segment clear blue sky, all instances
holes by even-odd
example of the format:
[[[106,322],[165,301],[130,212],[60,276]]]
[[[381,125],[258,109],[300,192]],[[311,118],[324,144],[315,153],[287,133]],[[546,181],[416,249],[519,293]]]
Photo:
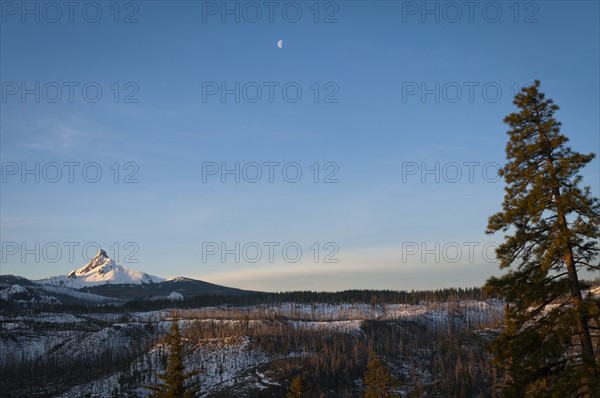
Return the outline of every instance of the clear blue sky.
[[[56,10],[38,2],[1,2],[1,156],[3,164],[0,229],[3,253],[0,273],[36,278],[66,273],[85,264],[84,244],[92,256],[94,241],[124,265],[163,277],[182,275],[239,287],[269,290],[371,288],[412,289],[481,285],[498,267],[484,257],[483,245],[500,241],[502,236],[485,236],[487,217],[500,209],[504,182],[494,180],[495,164],[503,164],[506,136],[502,118],[514,109],[512,99],[516,87],[536,79],[561,108],[557,115],[574,150],[600,153],[599,5],[598,1],[482,2],[474,8],[453,2],[351,1],[327,2],[278,2],[269,17],[269,2],[241,3],[223,2],[151,1],[82,3],[71,11],[62,1]],[[599,163],[596,158],[584,171],[584,182],[599,196]],[[234,175],[206,174],[216,163],[231,168],[240,163],[240,183]],[[222,243],[234,251],[239,241],[239,263],[233,254],[220,255]],[[271,183],[266,162],[278,162]],[[238,82],[239,103],[232,92],[221,98],[221,88],[234,91]],[[262,177],[252,184],[256,169],[254,161],[261,165]],[[298,183],[285,181],[294,179],[297,166],[303,171]],[[334,253],[337,263],[324,262],[325,255]],[[303,251],[298,262],[291,262],[298,247]],[[271,261],[267,242],[275,242]],[[98,167],[103,175],[93,184]],[[303,95],[292,103],[299,87]],[[256,246],[263,251],[256,263]],[[320,171],[315,184],[315,161]],[[23,166],[35,171],[23,175]]]

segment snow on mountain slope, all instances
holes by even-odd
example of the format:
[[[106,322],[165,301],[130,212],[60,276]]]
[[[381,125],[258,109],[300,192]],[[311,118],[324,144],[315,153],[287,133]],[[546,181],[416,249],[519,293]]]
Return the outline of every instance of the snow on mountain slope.
[[[8,301],[25,306],[39,304],[59,304],[62,302],[55,297],[47,295],[37,290],[33,286],[25,287],[18,284],[13,284],[4,289],[0,289],[0,301],[3,300]]]
[[[28,293],[27,289],[17,284],[15,284],[5,289],[0,291],[0,297],[3,299],[7,300],[12,296],[18,294],[24,293]]]
[[[116,303],[121,300],[111,297],[107,297],[90,293],[88,293],[68,288],[63,286],[45,285],[40,285],[37,289],[51,295],[55,295],[64,300],[64,296],[67,296],[73,300],[78,300],[79,304],[89,303],[93,304],[112,303]]]
[[[34,282],[41,284],[67,287],[77,289],[91,286],[109,284],[137,284],[135,285],[164,282],[164,279],[141,272],[121,265],[109,258],[104,250],[99,250],[95,257],[84,266],[79,269],[74,270],[67,275],[52,277],[39,280]]]

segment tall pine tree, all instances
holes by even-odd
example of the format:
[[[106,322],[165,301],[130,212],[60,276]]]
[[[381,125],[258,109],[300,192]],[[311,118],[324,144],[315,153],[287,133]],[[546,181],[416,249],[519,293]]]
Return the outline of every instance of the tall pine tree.
[[[307,389],[305,385],[304,379],[302,375],[297,375],[292,381],[290,387],[290,391],[287,393],[286,398],[301,398],[305,397],[307,393]]]
[[[369,361],[364,376],[365,393],[363,398],[387,398],[400,397],[395,391],[398,388],[399,384],[398,380],[393,377],[389,368],[374,352],[371,352]]]
[[[152,392],[152,398],[194,398],[199,389],[195,387],[191,387],[186,385],[189,378],[197,374],[197,371],[186,372],[184,362],[184,350],[180,333],[178,320],[176,316],[172,323],[170,330],[165,339],[165,343],[169,348],[169,358],[166,373],[156,375],[161,382],[154,386],[148,387]]]
[[[554,118],[554,114],[559,108],[539,90],[540,82],[536,80],[533,85],[525,87],[515,97],[513,102],[520,110],[505,117],[504,122],[510,127],[506,152],[507,162],[500,172],[507,184],[502,211],[490,217],[486,233],[505,232],[505,239],[496,252],[501,268],[509,271],[502,276],[489,278],[487,288],[506,299],[505,329],[491,346],[497,363],[507,371],[508,379],[503,391],[505,397],[519,397],[580,396],[596,398],[600,396],[600,360],[598,352],[598,301],[584,293],[585,286],[580,279],[581,270],[599,270],[598,256],[599,252],[598,243],[600,220],[600,202],[592,196],[589,187],[581,188],[580,169],[592,160],[595,155],[577,153],[566,146],[568,139],[560,133],[561,123]]]

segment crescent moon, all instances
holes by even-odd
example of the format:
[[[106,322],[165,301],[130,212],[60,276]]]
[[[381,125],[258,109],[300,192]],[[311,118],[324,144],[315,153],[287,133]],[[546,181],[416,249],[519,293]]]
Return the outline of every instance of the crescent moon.
[[[278,48],[280,48],[280,50],[283,46],[283,40],[279,40],[277,43]]]

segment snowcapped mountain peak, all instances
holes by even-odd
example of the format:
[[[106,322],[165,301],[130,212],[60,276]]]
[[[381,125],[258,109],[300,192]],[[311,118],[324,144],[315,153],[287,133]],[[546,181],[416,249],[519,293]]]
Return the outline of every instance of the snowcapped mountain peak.
[[[100,249],[97,253],[94,258],[92,258],[89,264],[98,264],[106,261],[110,259],[109,258],[106,252],[102,249]]]
[[[96,255],[83,267],[77,270],[72,271],[68,275],[69,278],[73,278],[90,273],[90,271],[97,270],[96,272],[99,274],[104,274],[107,270],[114,269],[118,264],[111,259],[110,259],[104,250],[100,249]]]
[[[77,289],[83,287],[107,284],[138,284],[158,283],[164,281],[164,279],[136,270],[121,265],[109,258],[107,254],[104,250],[100,249],[94,257],[87,264],[80,268],[72,271],[66,276],[60,276],[43,279],[37,282],[42,284],[64,286]]]

